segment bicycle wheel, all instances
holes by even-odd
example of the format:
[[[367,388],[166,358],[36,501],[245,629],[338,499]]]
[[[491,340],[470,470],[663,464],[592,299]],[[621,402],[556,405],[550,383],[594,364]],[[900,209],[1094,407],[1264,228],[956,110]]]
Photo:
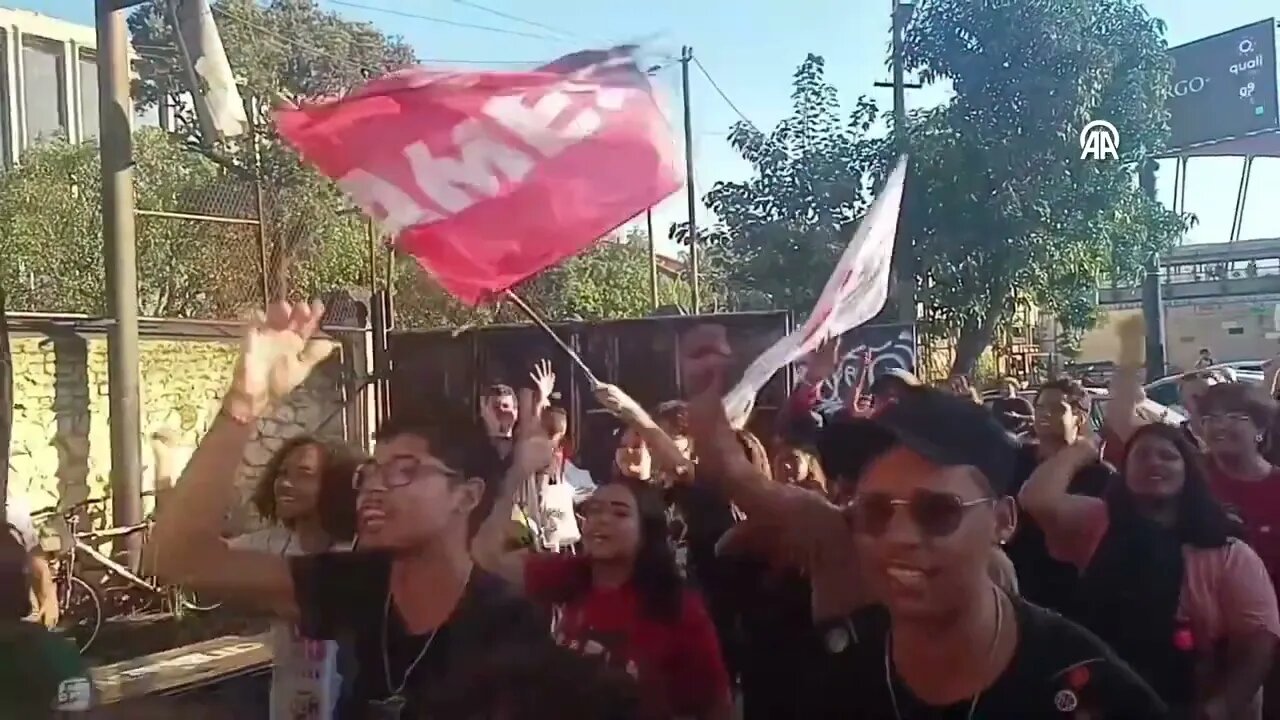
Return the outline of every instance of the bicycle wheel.
[[[100,630],[103,620],[102,602],[96,589],[80,577],[72,576],[67,579],[59,581],[58,593],[60,618],[57,630],[73,641],[82,654],[91,646]]]
[[[204,600],[194,591],[183,588],[177,588],[177,594],[179,601],[184,609],[198,612],[208,612],[220,607],[223,603]]]

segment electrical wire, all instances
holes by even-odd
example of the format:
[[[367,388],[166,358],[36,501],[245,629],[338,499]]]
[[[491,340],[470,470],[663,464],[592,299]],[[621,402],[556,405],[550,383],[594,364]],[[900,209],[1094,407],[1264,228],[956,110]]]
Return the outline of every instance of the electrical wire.
[[[344,7],[382,13],[390,15],[461,28],[478,30],[527,38],[563,42],[565,38],[548,35],[451,20],[443,18],[388,8],[365,5],[345,0],[327,0],[331,4]]]
[[[720,86],[707,70],[696,56],[691,56],[691,59],[694,64],[708,81],[712,87],[726,103],[741,119],[750,128],[761,135],[767,137],[760,128],[747,117]]]
[[[331,53],[321,48],[294,37],[286,36],[227,8],[219,7],[215,10],[227,19],[248,29],[275,38],[276,43],[257,36],[255,40],[279,50],[288,50],[300,49],[328,57],[341,66],[356,71],[361,75],[371,76],[381,73],[383,68],[373,67],[363,67],[356,63],[331,57]],[[454,59],[420,58],[419,62],[440,64],[501,65],[533,67],[548,62],[545,60],[515,61],[506,60]],[[174,48],[162,48],[158,46],[145,46],[150,50],[167,50],[172,52]]]
[[[560,28],[494,9],[469,0],[451,0],[457,4],[471,8],[502,18],[518,22],[570,38],[584,39],[581,35]]]

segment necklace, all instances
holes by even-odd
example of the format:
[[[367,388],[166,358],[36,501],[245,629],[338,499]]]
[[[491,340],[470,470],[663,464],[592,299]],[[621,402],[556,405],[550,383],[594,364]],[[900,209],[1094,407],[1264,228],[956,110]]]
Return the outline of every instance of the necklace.
[[[895,720],[903,720],[899,707],[894,687],[891,652],[892,644],[892,631],[890,630],[886,635],[884,662],[885,676],[885,682],[888,689]],[[996,626],[988,652],[988,663],[995,653],[1002,631],[1004,611],[999,589],[993,587],[993,596],[996,606]],[[972,696],[967,716],[967,720],[973,720],[976,709],[984,690],[980,690]]]
[[[391,607],[392,593],[389,586],[385,598],[381,643],[384,674],[386,686],[389,696],[383,700],[371,701],[371,707],[377,710],[382,720],[401,720],[407,701],[403,693],[413,671],[425,656],[439,632],[439,627],[433,630],[424,643],[418,654],[405,670],[399,683],[393,689],[391,666],[389,655],[389,618]]]

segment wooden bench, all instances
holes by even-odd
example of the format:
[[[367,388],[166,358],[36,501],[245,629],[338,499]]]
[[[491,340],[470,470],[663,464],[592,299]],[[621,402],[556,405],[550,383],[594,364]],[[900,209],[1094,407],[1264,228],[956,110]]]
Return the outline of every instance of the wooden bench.
[[[173,695],[245,675],[264,672],[271,667],[271,651],[267,643],[268,634],[250,636],[227,636],[94,668],[90,672],[98,691],[100,704],[116,703],[153,695]]]

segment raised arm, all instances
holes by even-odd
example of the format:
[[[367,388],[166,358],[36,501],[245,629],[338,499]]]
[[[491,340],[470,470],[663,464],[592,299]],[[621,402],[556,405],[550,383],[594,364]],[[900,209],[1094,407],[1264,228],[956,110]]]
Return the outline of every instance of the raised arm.
[[[1072,548],[1091,554],[1093,547],[1084,539],[1096,528],[1100,512],[1105,512],[1104,502],[1097,498],[1071,494],[1068,489],[1073,478],[1081,469],[1098,460],[1099,451],[1096,439],[1091,436],[1081,439],[1041,463],[1024,484],[1018,496],[1019,505],[1034,518],[1044,531],[1050,550]],[[1086,557],[1062,557],[1062,552],[1053,552],[1060,560],[1087,561]]]
[[[297,612],[293,584],[286,561],[277,554],[231,548],[221,539],[222,519],[233,498],[235,480],[245,448],[259,419],[306,379],[311,370],[332,352],[333,343],[313,338],[323,312],[323,305],[276,303],[249,323],[221,411],[196,449],[169,497],[160,509],[148,549],[149,563],[158,577],[168,583],[179,584],[257,606],[262,609],[293,618]]]
[[[538,404],[532,392],[522,389],[518,394],[519,420],[516,426],[512,463],[503,477],[491,511],[472,540],[471,549],[475,562],[486,570],[505,579],[516,587],[524,587],[525,565],[530,553],[526,550],[510,550],[507,542],[517,490],[535,473],[547,468],[552,462],[554,450],[550,439],[543,430],[536,408]]]
[[[594,390],[595,397],[606,409],[636,431],[645,442],[658,466],[676,473],[692,473],[693,463],[680,449],[674,441],[638,403],[617,386],[601,382]]]
[[[727,418],[721,398],[725,384],[724,374],[732,354],[723,327],[702,324],[690,330],[680,342],[685,355],[681,360],[685,388],[690,394],[689,411],[691,436],[697,449],[703,475],[720,483],[726,496],[749,517],[758,520],[784,520],[789,506],[782,485],[774,483],[751,463]]]
[[[865,348],[861,354],[859,367],[856,381],[850,391],[847,409],[851,413],[855,414],[859,412],[858,404],[869,387],[873,356],[870,348]],[[828,342],[836,343],[838,349],[838,338]]]
[[[1117,367],[1109,382],[1110,397],[1105,408],[1105,427],[1123,444],[1143,422],[1137,411],[1143,399],[1141,367],[1143,362],[1145,329],[1142,317],[1136,316],[1122,321],[1118,324],[1119,354],[1117,360]]]

